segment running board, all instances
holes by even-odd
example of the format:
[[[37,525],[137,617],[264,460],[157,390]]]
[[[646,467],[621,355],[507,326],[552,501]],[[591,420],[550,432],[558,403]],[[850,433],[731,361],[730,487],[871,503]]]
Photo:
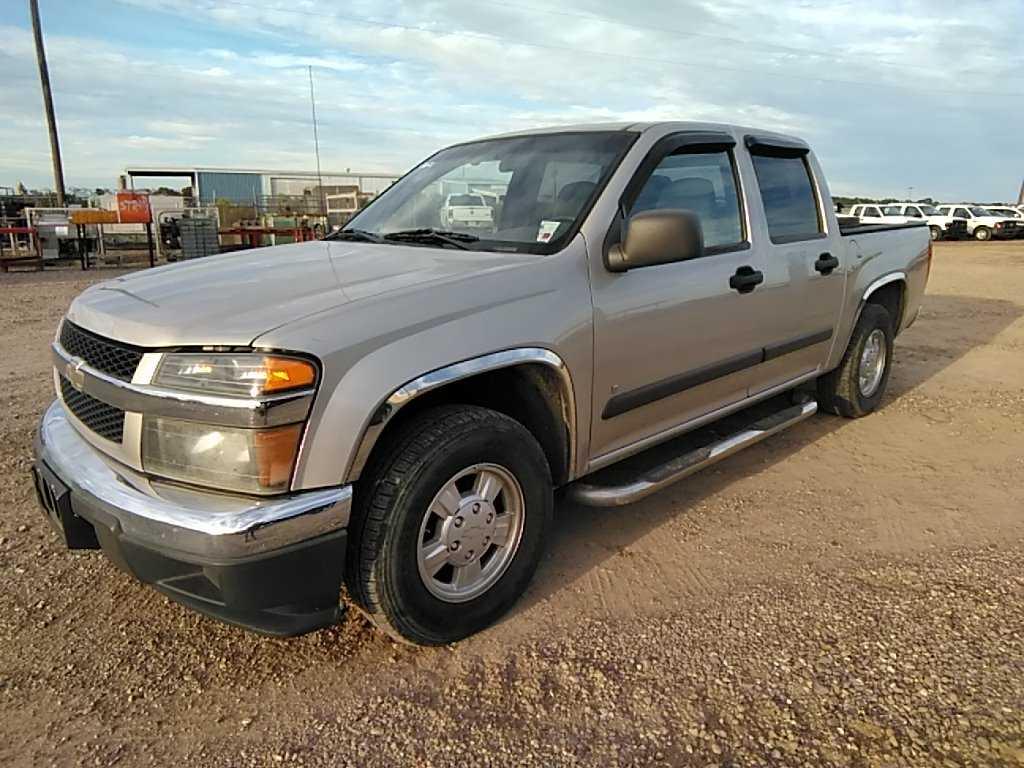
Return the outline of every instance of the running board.
[[[582,480],[567,488],[570,497],[577,502],[591,506],[608,507],[624,506],[635,502],[771,436],[805,420],[817,412],[818,406],[814,400],[788,407],[773,414],[761,418],[743,429],[713,443],[681,454],[647,469],[624,483],[616,485],[602,485]]]

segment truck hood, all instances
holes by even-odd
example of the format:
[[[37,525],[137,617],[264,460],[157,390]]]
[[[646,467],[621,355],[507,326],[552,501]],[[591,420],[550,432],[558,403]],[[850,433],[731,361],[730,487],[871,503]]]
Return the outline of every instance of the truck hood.
[[[74,300],[67,315],[72,322],[101,335],[143,347],[222,345],[247,345],[265,332],[291,322],[347,303],[365,301],[393,292],[499,269],[537,256],[450,250],[411,246],[316,242],[248,250],[142,271],[92,286]]]

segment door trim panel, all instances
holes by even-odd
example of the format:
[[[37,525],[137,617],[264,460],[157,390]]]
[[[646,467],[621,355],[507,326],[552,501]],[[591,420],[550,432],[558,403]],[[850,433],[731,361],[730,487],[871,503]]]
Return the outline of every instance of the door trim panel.
[[[756,366],[763,363],[831,339],[834,329],[825,329],[817,332],[774,343],[765,347],[722,360],[716,363],[679,374],[614,395],[605,404],[600,418],[607,420],[644,406],[718,379]]]
[[[813,345],[825,342],[831,339],[833,335],[833,329],[827,329],[810,334],[805,335],[781,342],[772,344],[764,348],[764,361],[768,361]]]
[[[602,419],[606,420],[643,406],[757,365],[763,361],[763,348],[728,358],[716,363],[673,376],[615,395],[608,400],[602,413]]]

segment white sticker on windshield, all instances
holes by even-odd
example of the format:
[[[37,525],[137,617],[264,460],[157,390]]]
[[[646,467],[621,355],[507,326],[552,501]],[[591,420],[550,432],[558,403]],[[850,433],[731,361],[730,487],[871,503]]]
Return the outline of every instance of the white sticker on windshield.
[[[558,221],[542,220],[540,223],[539,229],[536,240],[538,242],[549,242],[553,237],[562,222]]]

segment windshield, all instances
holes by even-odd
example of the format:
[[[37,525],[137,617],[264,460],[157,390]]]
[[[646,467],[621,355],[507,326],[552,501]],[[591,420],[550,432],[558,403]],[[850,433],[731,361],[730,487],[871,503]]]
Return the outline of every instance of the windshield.
[[[996,208],[990,210],[1001,216],[1009,218],[1020,218],[1024,217],[1024,214],[1012,208]]]
[[[969,209],[972,214],[977,217],[989,217],[994,215],[991,212],[982,207],[974,206]]]
[[[937,216],[942,215],[938,209],[932,206],[928,205],[920,205],[919,207],[922,213],[926,216]]]
[[[357,231],[366,236],[383,237],[412,230],[434,230],[471,236],[473,249],[545,253],[551,253],[563,247],[576,230],[612,171],[636,137],[635,133],[619,131],[531,135],[483,141],[454,146],[437,153],[403,177],[349,222],[342,232]],[[459,206],[486,206],[491,215],[467,216],[458,210]]]

